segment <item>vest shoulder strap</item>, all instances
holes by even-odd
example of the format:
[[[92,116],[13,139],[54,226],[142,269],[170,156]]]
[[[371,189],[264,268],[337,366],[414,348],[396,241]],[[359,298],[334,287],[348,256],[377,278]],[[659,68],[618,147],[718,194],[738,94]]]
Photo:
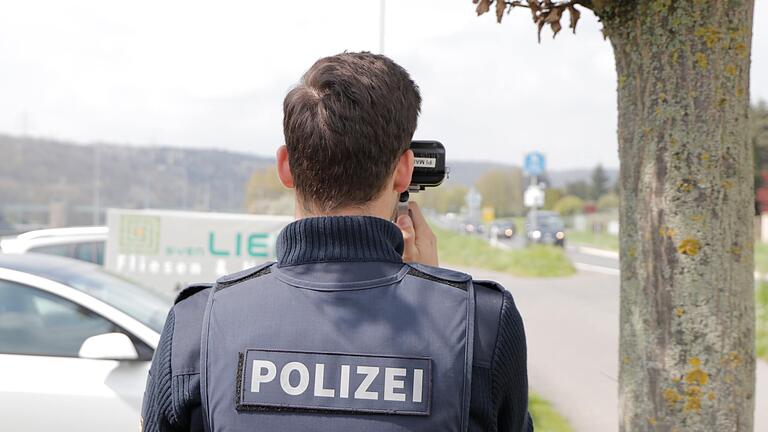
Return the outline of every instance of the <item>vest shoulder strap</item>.
[[[466,290],[471,280],[471,276],[461,272],[449,269],[413,263],[415,264],[408,264],[411,268],[408,273],[410,275],[436,281],[445,284]]]
[[[498,282],[483,280],[472,280],[475,287],[475,295],[476,319],[474,345],[474,366],[490,368],[497,339],[503,301],[503,295],[504,289]]]
[[[189,285],[181,290],[174,301],[174,304],[177,304],[182,301],[190,297],[199,292],[212,287],[214,285],[210,283],[195,283]]]
[[[260,276],[269,272],[269,268],[276,262],[270,261],[257,266],[253,267],[234,273],[220,277],[216,282],[217,289],[233,285],[251,278]]]

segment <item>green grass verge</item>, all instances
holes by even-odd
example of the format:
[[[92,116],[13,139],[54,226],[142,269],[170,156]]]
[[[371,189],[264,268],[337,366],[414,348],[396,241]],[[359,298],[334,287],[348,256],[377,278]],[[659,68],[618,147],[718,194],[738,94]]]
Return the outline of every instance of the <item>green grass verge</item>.
[[[536,432],[573,432],[573,429],[564,417],[563,417],[545,400],[532,392],[529,396],[529,409],[534,422]]]
[[[768,244],[757,242],[756,241],[754,250],[755,268],[757,272],[764,273],[768,273]]]
[[[768,283],[765,282],[761,282],[756,291],[756,342],[757,356],[768,362]]]
[[[479,237],[433,228],[438,240],[438,247],[440,262],[444,264],[485,268],[509,273],[517,276],[532,277],[549,277],[568,276],[575,273],[575,269],[560,247],[537,245],[517,250],[508,251],[495,248],[489,245],[487,241]]]
[[[566,230],[566,241],[572,245],[580,245],[615,251],[619,251],[619,241],[617,236],[605,233],[595,233],[587,231]]]

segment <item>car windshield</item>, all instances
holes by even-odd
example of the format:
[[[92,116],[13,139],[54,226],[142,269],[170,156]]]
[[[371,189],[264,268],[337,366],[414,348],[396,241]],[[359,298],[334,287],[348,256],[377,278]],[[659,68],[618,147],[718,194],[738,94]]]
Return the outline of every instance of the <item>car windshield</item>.
[[[561,218],[557,215],[548,215],[538,215],[536,219],[538,227],[548,229],[558,230],[564,228],[564,223]]]
[[[103,271],[92,272],[67,275],[67,279],[63,282],[100,300],[114,307],[141,322],[159,333],[162,332],[166,316],[172,304],[172,300],[152,291],[121,278]]]

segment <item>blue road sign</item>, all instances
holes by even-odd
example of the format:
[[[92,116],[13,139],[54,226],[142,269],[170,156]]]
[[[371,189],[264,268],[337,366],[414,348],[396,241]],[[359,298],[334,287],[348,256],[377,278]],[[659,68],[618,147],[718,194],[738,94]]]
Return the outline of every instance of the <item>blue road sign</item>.
[[[524,169],[527,174],[531,176],[538,176],[544,173],[545,169],[545,158],[543,154],[537,151],[535,151],[525,155],[524,164]]]

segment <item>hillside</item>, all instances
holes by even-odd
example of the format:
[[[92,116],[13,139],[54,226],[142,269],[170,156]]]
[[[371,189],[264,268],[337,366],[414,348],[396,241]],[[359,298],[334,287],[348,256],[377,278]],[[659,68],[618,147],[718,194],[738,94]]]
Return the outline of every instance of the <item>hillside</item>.
[[[100,206],[134,208],[147,207],[228,211],[241,211],[243,207],[244,187],[252,172],[273,163],[270,159],[251,155],[215,150],[192,150],[162,147],[144,147],[112,144],[82,145],[46,139],[19,137],[0,134],[0,156],[2,160],[0,171],[0,206],[17,205],[47,205],[53,202],[64,202],[71,206],[90,206],[94,201],[95,183],[99,182]]]
[[[253,172],[274,163],[274,159],[247,154],[225,151],[124,145],[103,143],[86,145],[43,138],[23,137],[0,134],[0,218],[17,223],[46,224],[50,205],[64,206],[68,223],[91,223],[97,181],[100,210],[109,207],[186,209],[231,212],[244,212],[245,185]],[[488,162],[448,161],[451,172],[448,184],[473,185],[482,174],[492,169],[520,169],[516,166]],[[562,187],[565,183],[576,180],[589,180],[591,169],[549,172],[549,180],[554,187]],[[611,182],[616,178],[616,170],[606,170]]]

